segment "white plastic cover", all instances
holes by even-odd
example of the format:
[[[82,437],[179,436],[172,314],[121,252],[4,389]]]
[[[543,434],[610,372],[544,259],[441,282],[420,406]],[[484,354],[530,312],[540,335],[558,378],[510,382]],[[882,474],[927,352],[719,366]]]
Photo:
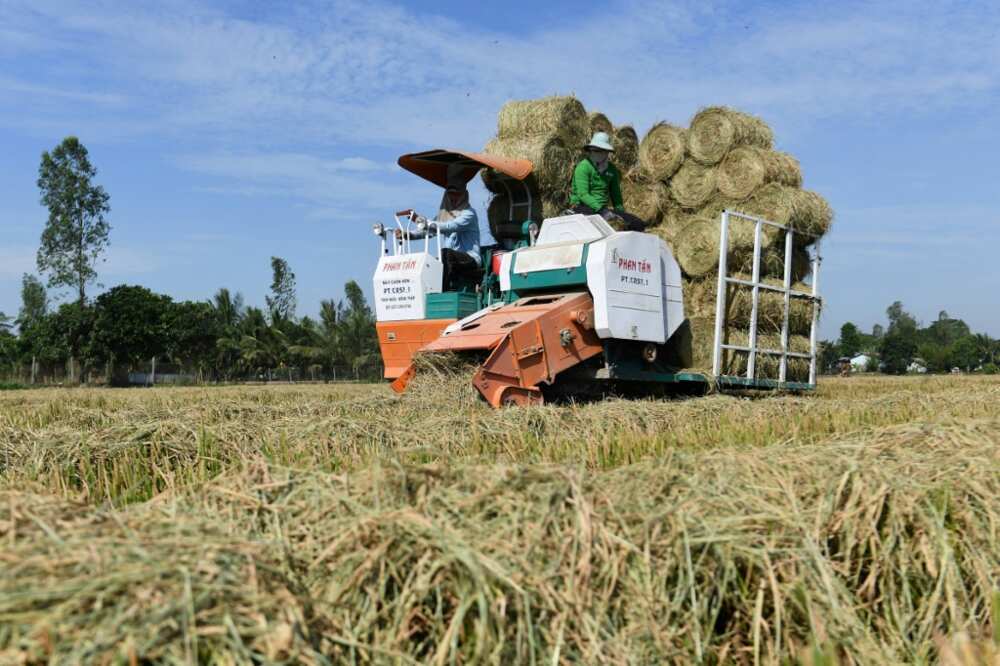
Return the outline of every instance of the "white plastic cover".
[[[634,232],[618,232],[611,236],[589,245],[587,263],[587,283],[594,300],[595,329],[600,337],[606,338],[664,343],[667,337],[665,286],[663,274],[665,262],[661,256],[661,250],[666,250],[660,238],[649,234]]]
[[[683,288],[681,276],[681,270],[668,245],[661,238],[660,243],[660,257],[662,281],[662,297],[666,306],[664,310],[664,323],[665,335],[668,340],[685,319],[683,301]]]
[[[376,316],[377,321],[400,321],[425,319],[426,293],[441,293],[443,277],[443,264],[434,255],[424,252],[399,255],[385,255],[380,258],[373,279]]]
[[[614,231],[601,216],[597,215],[584,216],[582,213],[545,219],[535,243],[535,247],[551,244],[570,242],[585,242],[597,240],[612,235]]]

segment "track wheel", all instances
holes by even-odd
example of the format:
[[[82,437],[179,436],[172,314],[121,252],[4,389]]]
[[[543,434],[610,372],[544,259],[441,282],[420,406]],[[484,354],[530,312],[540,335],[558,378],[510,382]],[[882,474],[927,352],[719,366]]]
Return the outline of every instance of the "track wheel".
[[[510,387],[504,391],[501,401],[501,405],[505,407],[523,407],[535,405],[541,405],[544,401],[541,392],[537,389],[532,390],[515,387]]]

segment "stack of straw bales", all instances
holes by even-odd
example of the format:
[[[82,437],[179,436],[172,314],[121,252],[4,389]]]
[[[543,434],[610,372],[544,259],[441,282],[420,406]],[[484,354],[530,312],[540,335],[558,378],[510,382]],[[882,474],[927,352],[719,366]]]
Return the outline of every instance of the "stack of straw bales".
[[[684,273],[686,313],[691,320],[693,367],[704,369],[710,365],[719,249],[719,222],[723,209],[736,210],[784,224],[797,231],[792,256],[792,280],[801,289],[808,291],[809,247],[829,230],[833,216],[831,207],[820,195],[802,188],[802,170],[794,156],[773,150],[773,132],[762,119],[726,107],[710,107],[697,112],[687,129],[664,122],[656,123],[640,141],[631,125],[616,127],[604,113],[588,112],[574,97],[551,97],[546,99],[510,102],[500,112],[497,137],[486,146],[486,153],[530,159],[536,167],[529,184],[538,203],[533,210],[520,212],[518,221],[555,216],[568,205],[571,175],[592,132],[609,132],[616,148],[613,160],[623,174],[622,193],[626,209],[647,221],[650,230],[669,244]],[[727,256],[728,272],[749,276],[752,270],[753,228],[746,222],[733,222]],[[761,277],[781,283],[784,266],[784,234],[764,226]],[[812,320],[811,305],[797,300],[788,319],[793,351],[808,350],[807,337]],[[760,332],[779,349],[783,304],[768,293],[763,300]],[[739,344],[740,330],[749,324],[749,290],[737,286],[729,296],[740,315],[729,312],[732,343]],[[490,223],[505,221],[510,211],[507,197],[487,173],[483,176],[488,188],[496,194],[489,207]],[[802,379],[807,371],[806,363],[791,363],[789,378]],[[731,371],[745,365],[745,356],[726,362]],[[769,376],[770,363],[764,362],[761,376]]]
[[[791,259],[793,288],[809,292],[809,247],[829,230],[833,215],[829,204],[818,194],[802,189],[802,170],[794,156],[773,150],[773,133],[764,121],[751,115],[723,107],[710,107],[697,112],[688,129],[673,131],[684,136],[684,153],[678,160],[675,147],[661,148],[665,141],[651,130],[639,151],[651,154],[641,165],[647,173],[657,174],[670,191],[655,231],[670,244],[685,276],[685,301],[692,337],[693,365],[702,368],[710,366],[714,326],[719,248],[719,222],[723,209],[740,211],[786,225],[797,231]],[[752,223],[733,221],[730,226],[727,260],[728,271],[749,279],[752,272],[754,235]],[[762,292],[758,319],[759,343],[766,348],[780,349],[780,334],[783,324],[783,297],[773,292]],[[747,287],[732,286],[727,293],[728,343],[746,344],[752,293]],[[784,272],[784,234],[765,225],[762,235],[761,278],[780,286]],[[806,352],[812,318],[812,304],[793,298],[789,314],[790,351]],[[747,354],[732,353],[723,361],[727,372],[745,373]],[[758,357],[759,377],[776,377],[777,357]],[[790,360],[788,378],[805,379],[808,375],[808,363]],[[663,179],[669,168],[673,174]],[[664,132],[661,124],[653,129]]]
[[[491,227],[509,221],[537,220],[558,215],[568,204],[572,173],[582,148],[590,138],[592,126],[598,131],[614,130],[604,114],[588,114],[580,101],[570,96],[555,96],[537,100],[513,101],[504,105],[499,113],[497,136],[488,143],[484,150],[487,154],[513,158],[527,159],[533,162],[534,170],[528,184],[537,205],[532,211],[522,209],[515,211],[515,220],[509,220],[509,200],[505,190],[497,184],[492,172],[484,172],[483,179],[486,186],[494,195],[489,205],[488,214]]]

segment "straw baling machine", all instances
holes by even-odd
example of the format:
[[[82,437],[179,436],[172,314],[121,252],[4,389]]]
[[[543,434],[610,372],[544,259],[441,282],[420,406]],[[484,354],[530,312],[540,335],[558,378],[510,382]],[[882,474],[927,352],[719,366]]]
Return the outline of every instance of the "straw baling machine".
[[[722,249],[731,217],[756,225],[754,274],[750,282],[726,276],[726,250],[721,250],[713,373],[691,372],[691,332],[685,317],[681,271],[668,245],[657,235],[614,229],[599,215],[566,214],[543,220],[490,225],[499,245],[483,251],[483,268],[463,273],[446,271],[432,221],[417,225],[413,210],[396,212],[396,228],[405,233],[416,227],[427,233],[417,242],[376,223],[374,231],[381,240],[381,255],[374,276],[377,329],[386,374],[395,390],[402,393],[416,372],[413,355],[451,352],[476,357],[480,365],[471,381],[491,406],[541,404],[547,396],[604,393],[612,386],[617,390],[704,393],[712,381],[720,388],[803,390],[815,387],[815,314],[809,354],[795,353],[788,349],[787,314],[781,349],[763,349],[756,344],[756,304],[761,291],[768,289],[784,292],[786,314],[791,297],[819,300],[814,274],[811,294],[792,291],[789,259],[783,288],[759,280],[760,228],[770,222],[726,211],[722,217]],[[524,219],[517,209],[532,210],[531,162],[451,150],[435,150],[401,156],[399,165],[443,187],[458,168],[467,182],[485,167],[493,183],[508,193],[510,220]],[[735,282],[753,290],[754,306],[748,346],[725,345],[725,286]],[[728,376],[719,371],[726,351],[747,353],[750,358],[745,376]],[[809,383],[784,381],[788,358],[809,358]],[[780,372],[777,378],[760,378],[753,367],[756,356],[780,355]],[[791,256],[792,232],[786,229],[786,258]]]

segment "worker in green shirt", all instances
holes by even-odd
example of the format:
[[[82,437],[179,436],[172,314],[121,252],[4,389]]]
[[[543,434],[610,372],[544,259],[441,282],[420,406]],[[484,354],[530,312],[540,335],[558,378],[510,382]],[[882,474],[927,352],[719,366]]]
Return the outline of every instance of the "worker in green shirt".
[[[629,231],[641,231],[646,227],[646,223],[636,216],[625,211],[621,191],[621,174],[615,165],[611,163],[610,156],[614,149],[606,132],[596,132],[584,149],[586,155],[576,167],[573,175],[570,205],[573,212],[588,215],[597,214],[612,222],[616,217],[621,219]]]

